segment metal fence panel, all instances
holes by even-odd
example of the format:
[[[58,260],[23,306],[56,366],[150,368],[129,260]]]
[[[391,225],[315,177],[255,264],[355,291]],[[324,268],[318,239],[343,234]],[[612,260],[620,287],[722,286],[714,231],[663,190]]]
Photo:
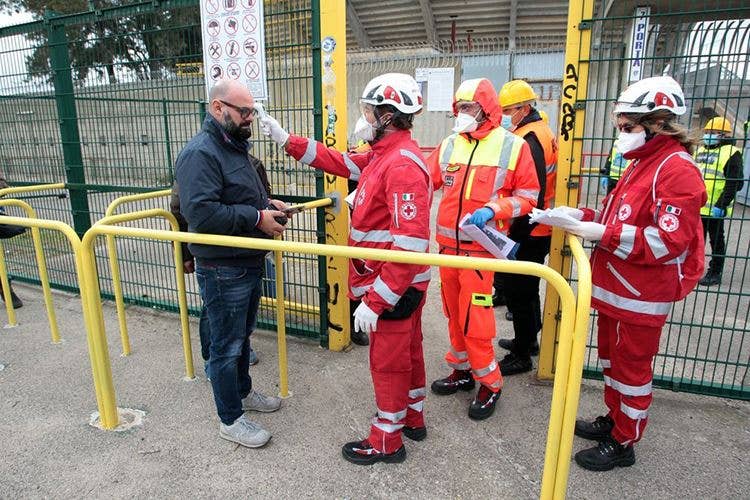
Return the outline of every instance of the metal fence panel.
[[[633,24],[637,19],[634,3],[626,2],[614,6],[607,14],[584,23],[581,29],[592,29],[593,41],[589,65],[588,96],[584,103],[586,111],[584,136],[573,138],[584,143],[580,182],[580,205],[596,206],[605,194],[600,183],[603,168],[616,135],[611,119],[612,102],[627,85],[631,66],[642,61],[642,76],[672,75],[684,88],[689,112],[680,121],[699,136],[708,118],[722,115],[734,124],[735,145],[747,153],[747,134],[745,125],[750,117],[750,9],[727,2],[685,2],[667,1],[652,7],[642,58],[636,57],[630,37]],[[734,213],[725,219],[726,243],[726,260],[721,284],[712,287],[700,286],[683,301],[675,305],[663,332],[659,353],[654,362],[654,383],[677,390],[750,399],[750,380],[747,375],[750,364],[750,301],[747,286],[750,281],[748,258],[750,254],[750,207],[735,202]],[[601,377],[596,354],[596,337],[592,326],[586,371],[588,377]],[[713,255],[706,239],[706,265]],[[746,169],[744,183],[749,183]]]
[[[199,130],[205,111],[205,91],[202,70],[200,14],[198,0],[175,0],[163,2],[145,2],[81,13],[48,16],[47,21],[0,29],[0,107],[0,168],[12,184],[34,184],[67,181],[71,191],[68,200],[46,192],[29,200],[42,217],[68,222],[80,233],[104,215],[105,208],[116,197],[134,192],[168,188],[172,186],[174,161],[185,143]],[[315,84],[312,68],[314,0],[285,0],[265,3],[265,17],[270,111],[297,133],[314,137],[313,112],[313,91]],[[176,310],[176,299],[170,245],[152,241],[122,239],[118,241],[126,299],[131,303]],[[299,203],[322,195],[314,172],[281,154],[275,145],[265,140],[255,129],[252,153],[265,162],[274,195]],[[323,291],[317,257],[291,254],[284,256],[287,300],[318,307]],[[70,290],[77,290],[71,255],[64,242],[44,232],[52,286]],[[38,282],[30,238],[24,235],[7,242],[9,268],[17,280]],[[290,310],[289,332],[318,338],[324,330],[318,314]],[[285,235],[288,240],[320,242],[315,214],[300,214]],[[97,251],[104,295],[110,295],[112,287],[103,244]],[[155,199],[128,206],[124,210],[166,207],[168,199]],[[192,313],[197,313],[200,301],[193,278],[187,283]],[[275,311],[264,305],[259,320],[262,326],[274,326]],[[164,228],[164,221],[142,221],[141,227]],[[274,297],[273,274],[266,282],[266,296]]]

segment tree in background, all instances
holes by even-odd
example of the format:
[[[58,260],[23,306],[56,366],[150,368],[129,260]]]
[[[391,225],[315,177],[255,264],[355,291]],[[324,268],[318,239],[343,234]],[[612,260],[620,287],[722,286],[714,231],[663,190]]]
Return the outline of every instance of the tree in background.
[[[82,85],[92,77],[111,84],[130,79],[145,80],[162,78],[173,73],[174,64],[183,60],[189,62],[200,58],[200,13],[197,5],[192,7],[160,11],[66,26],[73,77],[78,85]],[[44,19],[45,15],[65,15],[122,6],[133,2],[118,0],[0,0],[0,10],[10,13],[29,12],[37,19]],[[53,77],[49,57],[48,34],[46,30],[39,30],[24,35],[34,44],[33,52],[25,58],[29,80],[43,78],[51,82]]]

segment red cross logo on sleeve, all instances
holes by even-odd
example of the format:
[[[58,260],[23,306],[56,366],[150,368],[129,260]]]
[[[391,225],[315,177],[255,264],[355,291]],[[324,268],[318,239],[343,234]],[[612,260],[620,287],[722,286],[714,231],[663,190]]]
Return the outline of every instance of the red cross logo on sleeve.
[[[417,208],[415,204],[410,202],[402,204],[400,211],[403,218],[407,220],[411,220],[415,218],[417,214]]]
[[[662,215],[659,219],[659,227],[663,230],[670,233],[676,231],[679,226],[679,222],[678,218],[674,215],[669,213]]]

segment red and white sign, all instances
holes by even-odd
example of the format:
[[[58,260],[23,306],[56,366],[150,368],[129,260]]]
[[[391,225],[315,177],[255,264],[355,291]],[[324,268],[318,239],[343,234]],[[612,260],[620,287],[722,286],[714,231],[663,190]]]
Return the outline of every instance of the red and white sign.
[[[246,85],[256,100],[267,100],[268,93],[263,15],[263,2],[256,0],[200,0],[201,16],[201,25],[203,29],[203,60],[205,71],[206,94],[222,78],[236,79]]]

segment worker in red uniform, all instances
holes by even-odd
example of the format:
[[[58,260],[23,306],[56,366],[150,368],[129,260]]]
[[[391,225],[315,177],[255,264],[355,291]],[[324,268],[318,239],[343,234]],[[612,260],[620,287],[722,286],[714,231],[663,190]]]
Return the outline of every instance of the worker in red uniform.
[[[500,126],[502,111],[497,100],[497,94],[490,81],[484,78],[463,81],[455,93],[453,108],[456,117],[454,130],[428,158],[427,162],[431,171],[433,187],[444,189],[438,212],[436,238],[441,254],[491,258],[491,254],[464,234],[459,226],[465,215],[472,214],[469,222],[483,228],[486,223],[507,234],[511,219],[526,215],[536,205],[539,194],[539,184],[528,144]],[[492,302],[493,272],[470,269],[440,268],[441,289],[451,348],[444,358],[453,370],[448,377],[434,381],[430,387],[434,393],[444,395],[473,390],[476,379],[481,385],[468,410],[469,418],[478,420],[487,418],[493,413],[503,385],[502,377],[496,360],[492,342],[495,335],[495,321]]]
[[[503,111],[503,127],[525,140],[529,145],[540,187],[536,208],[543,209],[552,207],[554,203],[557,159],[557,145],[553,133],[534,106],[537,96],[531,86],[523,80],[513,80],[504,84],[497,97]],[[514,339],[499,339],[499,346],[510,351],[500,362],[500,371],[505,376],[531,371],[533,367],[531,356],[540,353],[537,337],[542,325],[539,289],[540,278],[535,276],[503,273],[504,289],[510,291],[507,295],[507,306],[513,317]],[[515,219],[510,227],[509,236],[520,244],[515,259],[543,264],[550,249],[552,226],[531,223],[526,215]]]
[[[704,266],[700,210],[707,200],[703,179],[690,154],[695,145],[685,129],[677,123],[677,117],[686,113],[685,97],[679,84],[669,76],[642,79],[625,89],[615,104],[614,115],[619,132],[616,147],[630,163],[612,192],[604,199],[602,210],[568,208],[568,214],[581,221],[566,227],[568,231],[598,243],[592,254],[592,305],[598,312],[598,352],[604,375],[604,400],[609,412],[592,421],[576,421],[575,434],[583,438],[600,441],[598,445],[578,452],[574,458],[581,467],[598,471],[633,465],[635,461],[634,444],[642,438],[652,397],[652,361],[658,350],[661,331],[673,303],[685,297],[696,285],[702,274]]]
[[[302,162],[336,175],[359,180],[352,210],[349,245],[363,248],[400,250],[421,253],[427,252],[429,245],[429,215],[432,199],[430,177],[419,147],[411,136],[414,115],[422,110],[422,98],[418,84],[411,76],[403,74],[384,74],[373,79],[367,84],[361,98],[362,115],[355,126],[355,135],[371,144],[371,150],[361,153],[339,152],[311,139],[290,135],[271,117],[261,118],[262,130],[291,155]],[[362,301],[353,314],[356,330],[371,334],[370,349],[370,366],[378,412],[366,439],[345,444],[342,449],[343,457],[353,463],[367,465],[380,461],[394,463],[404,461],[406,454],[401,434],[413,440],[423,440],[427,435],[422,411],[425,394],[425,372],[422,345],[421,315],[430,278],[430,266],[352,259],[349,268],[349,298]]]

